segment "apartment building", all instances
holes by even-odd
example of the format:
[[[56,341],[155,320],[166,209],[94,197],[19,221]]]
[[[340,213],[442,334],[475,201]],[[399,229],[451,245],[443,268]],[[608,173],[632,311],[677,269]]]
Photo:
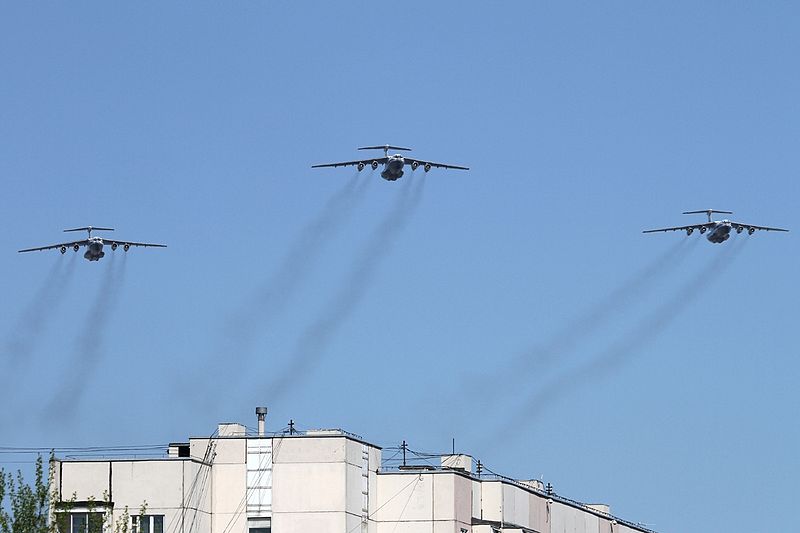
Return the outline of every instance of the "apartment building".
[[[313,532],[372,533],[622,533],[651,531],[640,525],[611,515],[608,506],[583,504],[553,493],[538,480],[513,480],[484,471],[469,455],[455,454],[391,465],[382,461],[382,448],[346,431],[325,429],[271,434],[264,431],[266,408],[257,408],[258,430],[250,431],[239,423],[220,424],[215,434],[169,445],[162,457],[60,458],[54,459],[51,491],[60,501],[52,510],[62,533],[128,532],[133,533],[308,533]]]

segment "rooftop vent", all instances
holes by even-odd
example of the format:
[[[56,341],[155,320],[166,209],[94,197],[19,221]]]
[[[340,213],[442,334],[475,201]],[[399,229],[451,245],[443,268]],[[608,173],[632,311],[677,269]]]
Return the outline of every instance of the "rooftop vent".
[[[265,434],[265,418],[268,411],[267,407],[261,406],[260,407],[256,407],[255,412],[257,416],[258,422],[258,436],[263,437]]]
[[[190,457],[190,447],[189,443],[170,443],[168,447],[168,457],[175,458]]]
[[[472,457],[464,454],[457,454],[453,455],[445,455],[441,456],[441,467],[446,468],[460,470],[470,473],[472,472]]]
[[[530,480],[520,480],[519,483],[523,485],[527,486],[535,490],[543,492],[545,491],[545,487],[543,481],[535,479]]]
[[[606,504],[587,504],[586,507],[604,514],[610,515],[610,506]]]
[[[344,433],[339,429],[312,429],[306,431],[306,436],[327,436],[334,435],[339,436]]]
[[[244,437],[246,434],[246,428],[244,425],[236,423],[220,423],[218,426],[218,435],[221,437]]]

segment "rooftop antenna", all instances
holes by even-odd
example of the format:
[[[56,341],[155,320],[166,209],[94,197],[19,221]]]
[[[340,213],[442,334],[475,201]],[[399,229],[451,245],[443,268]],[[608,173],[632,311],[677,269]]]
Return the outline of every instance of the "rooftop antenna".
[[[293,435],[295,430],[294,429],[295,424],[293,420],[294,419],[290,419],[288,426],[289,426],[289,431],[290,435]]]
[[[703,213],[707,214],[708,222],[713,222],[712,217],[712,213],[729,214],[733,214],[733,212],[727,211],[718,210],[710,209],[701,210],[684,212],[682,214],[703,214]]]
[[[401,446],[403,453],[403,465],[405,468],[406,464],[406,451],[408,447],[408,446],[405,440],[403,440]]]

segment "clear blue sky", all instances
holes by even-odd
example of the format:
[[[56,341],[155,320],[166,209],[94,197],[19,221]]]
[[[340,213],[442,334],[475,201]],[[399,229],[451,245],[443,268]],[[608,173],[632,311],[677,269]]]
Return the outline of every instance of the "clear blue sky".
[[[797,300],[798,233],[744,235],[717,246],[676,234],[642,235],[641,229],[703,220],[680,215],[689,209],[730,209],[735,220],[798,229],[798,185],[800,8],[790,3],[670,2],[545,3],[505,2],[314,3],[254,2],[4,3],[0,10],[0,217],[3,415],[0,444],[35,446],[167,442],[212,432],[218,421],[254,423],[253,406],[268,403],[271,430],[294,418],[301,427],[340,426],[388,447],[404,439],[425,452],[456,448],[474,454],[496,471],[519,478],[542,477],[567,497],[611,503],[613,512],[665,532],[780,531],[794,520],[799,476]],[[311,169],[310,164],[355,158],[357,145],[388,143],[412,146],[417,157],[470,166],[471,172],[431,171],[424,180],[359,183],[341,200],[351,169]],[[57,253],[17,254],[19,248],[58,242],[63,228],[89,224],[115,226],[118,238],[166,242],[167,250],[136,250],[95,263]],[[654,273],[640,274],[671,249]]]

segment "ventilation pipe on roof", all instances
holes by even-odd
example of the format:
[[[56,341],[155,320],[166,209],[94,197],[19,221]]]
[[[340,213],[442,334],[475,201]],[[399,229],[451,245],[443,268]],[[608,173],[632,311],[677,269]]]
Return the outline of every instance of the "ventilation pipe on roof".
[[[262,438],[265,434],[265,418],[268,412],[267,407],[256,407],[255,411],[258,418],[258,436]]]

